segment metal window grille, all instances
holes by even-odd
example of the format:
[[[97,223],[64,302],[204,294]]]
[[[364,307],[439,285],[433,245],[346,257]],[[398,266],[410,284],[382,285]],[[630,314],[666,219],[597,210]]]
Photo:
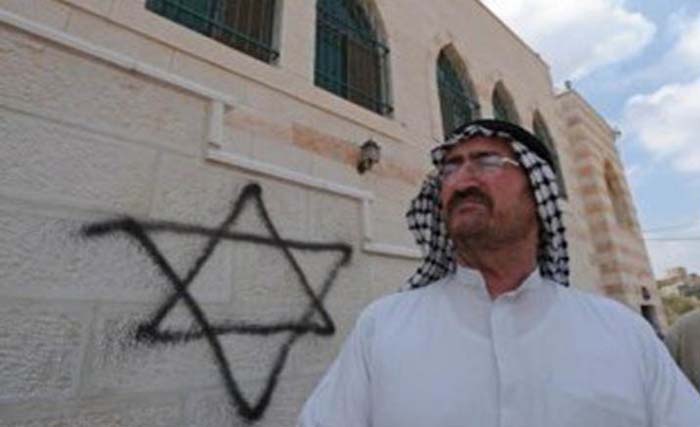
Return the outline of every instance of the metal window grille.
[[[315,81],[316,85],[357,104],[383,115],[391,114],[392,108],[386,98],[385,72],[389,49],[379,41],[363,9],[355,0],[319,0],[317,4],[317,19]]]
[[[546,125],[537,112],[533,121],[533,133],[540,138],[553,154],[554,166],[557,177],[558,185],[560,189],[561,195],[563,198],[567,198],[567,193],[564,179],[558,154],[556,150],[550,133]]]
[[[492,95],[492,103],[494,118],[510,122],[516,124],[520,124],[520,119],[512,98],[505,87],[501,82],[498,82],[494,88]]]
[[[508,105],[508,103],[501,94],[499,90],[494,91],[492,103],[493,105],[494,118],[501,120],[510,122],[517,123],[517,120]]]
[[[450,60],[444,52],[441,52],[438,58],[437,67],[437,79],[444,136],[448,136],[458,127],[477,117],[479,104],[474,100],[468,85],[460,76]]]
[[[275,11],[275,0],[147,0],[146,8],[171,20],[265,62],[270,62],[276,59],[279,54],[272,46],[272,41]]]

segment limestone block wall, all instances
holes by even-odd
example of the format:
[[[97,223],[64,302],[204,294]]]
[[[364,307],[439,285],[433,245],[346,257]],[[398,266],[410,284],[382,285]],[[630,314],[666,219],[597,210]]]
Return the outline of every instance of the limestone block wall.
[[[666,322],[644,242],[642,237],[631,194],[625,180],[624,170],[614,146],[615,136],[613,131],[575,91],[567,91],[559,96],[562,113],[568,127],[572,151],[571,156],[575,158],[576,182],[583,210],[583,217],[588,229],[593,249],[589,254],[592,263],[600,273],[599,291],[618,300],[639,311],[644,306],[652,308],[651,312],[660,328],[665,328]]]
[[[145,10],[143,0],[0,0],[0,327],[0,427],[59,425],[150,426],[292,425],[304,400],[334,357],[360,310],[379,296],[396,290],[417,265],[418,252],[405,226],[404,212],[428,168],[427,152],[442,136],[435,66],[440,49],[450,45],[462,58],[476,89],[483,115],[491,116],[490,96],[496,82],[503,82],[512,95],[524,126],[530,127],[535,110],[543,114],[558,149],[567,181],[576,182],[568,123],[561,118],[546,64],[477,1],[374,1],[390,48],[391,116],[383,117],[314,86],[315,9],[312,2],[279,1],[278,62],[266,64]],[[572,247],[575,284],[602,283],[592,255],[591,233],[575,184],[567,205],[567,225],[573,234]],[[382,162],[361,176],[355,168],[361,143],[371,138],[382,146]]]
[[[264,414],[263,426],[291,425],[302,403],[334,355],[360,309],[377,296],[397,288],[414,263],[393,257],[381,263],[361,250],[361,205],[357,200],[250,173],[204,159],[209,101],[179,88],[123,69],[4,23],[0,27],[0,271],[0,385],[0,425],[229,426]],[[245,144],[280,143],[275,127],[256,132],[243,114],[226,116],[225,137]],[[318,175],[346,173],[313,158],[270,150],[257,154],[257,158],[288,162],[297,170]],[[304,141],[310,133],[298,128],[296,140]]]

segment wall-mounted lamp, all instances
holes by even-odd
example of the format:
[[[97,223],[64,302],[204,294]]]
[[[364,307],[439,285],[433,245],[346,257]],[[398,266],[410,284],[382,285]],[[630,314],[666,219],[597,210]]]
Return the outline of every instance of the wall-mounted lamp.
[[[370,169],[375,164],[379,162],[380,158],[381,147],[374,141],[371,138],[362,144],[360,154],[360,158],[357,167],[358,172],[362,174]]]

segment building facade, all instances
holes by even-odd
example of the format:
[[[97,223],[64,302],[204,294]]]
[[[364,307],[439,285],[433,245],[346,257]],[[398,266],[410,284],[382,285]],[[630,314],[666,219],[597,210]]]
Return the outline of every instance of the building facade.
[[[301,405],[333,358],[360,310],[379,296],[396,290],[416,267],[420,256],[405,225],[404,213],[429,167],[428,150],[468,117],[500,117],[533,130],[556,150],[567,198],[564,205],[570,243],[573,286],[614,297],[664,328],[665,321],[610,126],[573,90],[555,93],[547,64],[478,1],[357,0],[0,0],[0,270],[0,349],[0,425],[137,425],[150,426],[293,425]],[[382,147],[380,161],[360,174],[361,148],[370,140]]]
[[[673,296],[693,297],[700,298],[700,276],[696,273],[688,273],[684,267],[676,267],[666,271],[665,276],[656,281],[660,295],[664,297]]]

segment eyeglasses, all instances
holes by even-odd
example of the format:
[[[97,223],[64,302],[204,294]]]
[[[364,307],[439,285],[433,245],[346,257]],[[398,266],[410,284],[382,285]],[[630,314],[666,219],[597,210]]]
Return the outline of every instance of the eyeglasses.
[[[448,179],[454,176],[461,167],[466,164],[472,174],[476,176],[493,175],[500,173],[508,164],[516,167],[520,166],[518,162],[508,157],[499,155],[494,153],[484,153],[464,161],[463,157],[457,156],[451,159],[449,158],[445,161],[440,169],[439,174],[442,179]]]

